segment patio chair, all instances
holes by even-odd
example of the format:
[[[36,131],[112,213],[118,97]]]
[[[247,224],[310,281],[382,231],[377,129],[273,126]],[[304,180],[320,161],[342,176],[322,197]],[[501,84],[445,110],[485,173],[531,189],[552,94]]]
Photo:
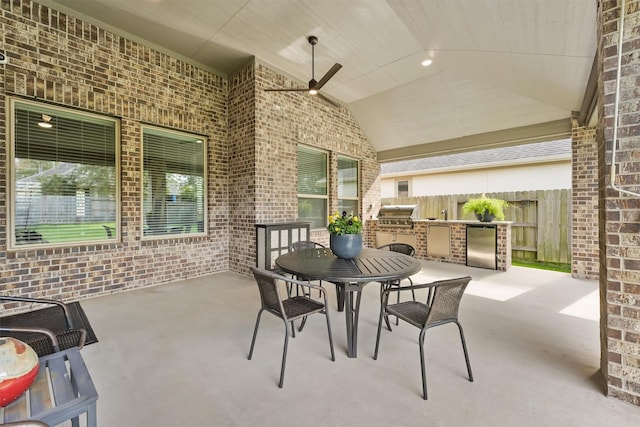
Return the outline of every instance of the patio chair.
[[[285,326],[285,336],[279,384],[279,388],[283,387],[289,336],[291,334],[295,334],[293,321],[317,313],[325,314],[331,353],[331,360],[335,362],[335,356],[330,323],[326,293],[325,289],[319,286],[289,278],[270,271],[251,267],[252,272],[255,278],[260,293],[261,307],[258,313],[248,358],[251,361],[262,312],[266,311],[282,319]],[[301,287],[319,290],[322,295],[324,303],[310,298],[306,295],[281,297],[279,281]]]
[[[28,303],[44,306],[54,306],[54,311],[48,310],[35,310],[25,313],[21,313],[0,318],[0,335],[13,337],[31,346],[39,357],[73,347],[83,348],[87,334],[86,328],[77,328],[66,304],[60,301],[47,299],[42,299],[8,296],[0,296],[0,297],[0,302],[4,301]]]
[[[327,248],[323,244],[312,241],[299,241],[291,244],[289,248],[290,252],[306,249],[323,248]],[[306,278],[297,276],[296,279],[301,280],[307,280]],[[322,281],[319,281],[319,285],[322,286]],[[302,328],[304,323],[300,326],[300,331]]]
[[[395,315],[400,319],[420,329],[419,339],[420,357],[422,376],[423,399],[427,400],[427,393],[426,374],[424,358],[424,340],[426,331],[431,328],[454,322],[458,326],[470,382],[474,382],[462,326],[458,319],[458,312],[461,299],[471,278],[469,276],[438,281],[432,283],[417,285],[410,287],[388,288],[383,293],[382,304],[379,318],[375,350],[373,358],[377,360],[383,317],[390,315]],[[428,288],[430,291],[426,303],[411,301],[388,305],[390,293],[407,291],[411,288],[418,289]]]
[[[413,257],[415,253],[415,249],[412,245],[404,243],[391,243],[377,247],[376,249],[387,250],[404,254]],[[381,282],[380,294],[382,298],[383,291],[393,286],[398,287],[401,281],[397,280],[395,281],[389,281]],[[389,317],[385,317],[385,322],[387,327],[390,332],[391,328],[388,318]],[[415,292],[412,288],[412,295],[414,302],[416,299]],[[406,279],[413,285],[412,279],[409,277]],[[399,301],[400,296],[398,292],[397,299],[397,303],[401,302]],[[396,325],[400,324],[398,318],[396,318]]]
[[[106,234],[107,234],[107,238],[113,238],[115,235],[115,229],[116,228],[105,225],[102,225],[105,230]]]

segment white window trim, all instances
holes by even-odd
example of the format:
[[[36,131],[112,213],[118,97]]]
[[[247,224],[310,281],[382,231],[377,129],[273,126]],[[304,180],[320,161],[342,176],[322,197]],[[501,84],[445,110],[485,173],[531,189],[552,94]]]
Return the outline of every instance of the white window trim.
[[[141,214],[140,219],[140,233],[141,239],[146,241],[153,240],[180,239],[191,237],[205,236],[208,235],[208,163],[207,159],[208,147],[208,139],[201,135],[194,133],[145,124],[141,126],[140,181],[140,210]],[[203,149],[203,231],[190,233],[178,234],[161,234],[145,235],[143,226],[144,222],[144,162],[144,133],[145,129],[164,132],[169,134],[197,138],[202,141]]]
[[[314,151],[325,154],[326,158],[326,168],[325,175],[327,182],[326,189],[327,195],[315,195],[311,194],[297,193],[296,202],[298,204],[300,198],[321,199],[325,201],[325,212],[328,214],[324,216],[328,218],[329,210],[330,186],[330,156],[331,152],[327,150],[321,149],[303,144],[297,144],[296,149],[296,155],[298,147],[302,147],[309,150]],[[326,229],[326,225],[322,227],[310,228],[310,231],[314,231]],[[296,191],[297,189],[297,180],[300,174],[296,173]],[[305,220],[302,218],[297,218],[298,220],[303,221]],[[298,206],[296,206],[296,217],[297,213]]]
[[[32,101],[17,97],[7,97],[6,131],[7,163],[7,183],[8,203],[6,207],[7,229],[6,235],[7,241],[7,249],[11,251],[24,251],[38,249],[65,247],[71,247],[93,245],[97,243],[113,243],[121,240],[120,233],[117,231],[118,240],[108,239],[85,240],[76,242],[72,241],[60,243],[41,243],[22,245],[17,245],[15,227],[17,222],[14,209],[16,205],[16,182],[14,170],[15,158],[15,152],[14,141],[16,141],[15,128],[15,112],[16,104],[22,104],[31,105],[78,116],[83,116],[106,121],[113,121],[115,128],[115,139],[114,143],[115,161],[115,179],[116,231],[121,229],[121,170],[120,139],[121,133],[120,120],[113,117],[41,102]]]
[[[342,197],[338,194],[336,194],[336,199],[339,203],[340,200],[353,200],[357,201],[358,211],[357,215],[361,216],[361,202],[360,198],[361,190],[361,163],[360,159],[344,155],[338,154],[336,160],[338,162],[341,158],[353,161],[355,161],[357,165],[357,197],[350,196],[352,197]],[[336,181],[339,185],[337,175],[336,177]],[[337,173],[340,171],[336,168]]]

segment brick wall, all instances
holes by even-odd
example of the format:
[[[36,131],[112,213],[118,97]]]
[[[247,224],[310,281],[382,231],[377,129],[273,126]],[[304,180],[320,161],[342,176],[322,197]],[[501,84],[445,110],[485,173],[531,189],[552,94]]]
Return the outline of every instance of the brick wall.
[[[255,264],[255,223],[284,222],[297,220],[297,145],[303,144],[329,151],[329,163],[330,175],[329,186],[330,212],[337,209],[337,182],[331,178],[337,176],[337,155],[349,156],[360,160],[360,191],[365,213],[378,210],[374,208],[379,202],[379,169],[376,154],[347,108],[301,92],[265,92],[264,88],[285,87],[300,87],[305,83],[293,81],[284,75],[259,62],[254,62],[230,76],[230,109],[229,114],[231,150],[230,166],[230,220],[231,224],[230,269],[247,274],[248,267]],[[311,231],[311,239],[328,245],[328,232],[324,229]]]
[[[598,216],[598,162],[596,138],[596,128],[580,127],[574,119],[572,129],[572,224],[570,241],[571,245],[571,255],[572,277],[595,280],[599,279]]]
[[[264,93],[264,87],[301,85],[262,64],[252,63],[225,78],[29,0],[1,2],[0,39],[2,48],[10,58],[10,64],[0,67],[0,133],[6,134],[5,108],[7,96],[20,96],[96,113],[119,117],[121,121],[121,242],[51,249],[6,251],[7,149],[4,137],[0,143],[0,264],[5,266],[0,273],[0,292],[71,300],[145,286],[226,270],[246,273],[255,262],[255,222],[294,221],[297,215],[296,172],[296,144],[301,143],[331,151],[330,168],[335,177],[338,153],[360,159],[361,196],[365,212],[375,212],[379,197],[379,167],[374,150],[347,109],[300,93]],[[155,124],[208,136],[208,236],[141,241],[141,123]],[[329,243],[325,229],[312,232],[311,238]],[[335,202],[337,184],[331,180],[331,197]]]
[[[227,191],[228,185],[227,120],[226,109],[228,86],[226,79],[72,17],[27,0],[0,3],[0,46],[10,59],[10,63],[0,68],[0,198],[0,292],[69,300],[151,285],[228,269],[228,250]],[[6,207],[7,193],[6,100],[8,96],[23,97],[121,118],[121,242],[50,249],[7,251]],[[208,136],[209,190],[209,237],[188,237],[151,241],[141,241],[141,123],[147,123],[196,133]]]
[[[640,111],[640,96],[637,89],[638,71],[640,64],[640,46],[637,36],[640,32],[640,4],[636,1],[626,1],[620,87],[618,141],[613,141],[613,134],[618,40],[620,28],[619,18],[621,13],[619,2],[614,0],[600,0],[598,4],[598,94],[599,122],[596,137],[598,147],[599,191],[600,277],[601,309],[601,366],[609,395],[640,406],[640,197],[617,191],[611,187],[611,165],[614,143],[617,143],[616,164],[616,186],[627,191],[640,192],[640,138],[640,125],[638,118]]]

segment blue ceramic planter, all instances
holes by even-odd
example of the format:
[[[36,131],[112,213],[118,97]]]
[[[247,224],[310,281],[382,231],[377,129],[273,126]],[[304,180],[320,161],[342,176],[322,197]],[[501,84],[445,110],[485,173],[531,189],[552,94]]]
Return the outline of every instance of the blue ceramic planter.
[[[347,234],[343,235],[330,235],[330,247],[333,253],[339,258],[350,259],[356,257],[360,252],[362,248],[362,234]]]

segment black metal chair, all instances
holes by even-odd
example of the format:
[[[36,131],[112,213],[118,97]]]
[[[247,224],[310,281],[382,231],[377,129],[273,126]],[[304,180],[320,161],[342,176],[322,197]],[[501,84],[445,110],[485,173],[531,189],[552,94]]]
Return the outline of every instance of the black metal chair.
[[[113,238],[115,235],[115,229],[116,228],[105,225],[102,225],[105,230],[106,234],[107,234],[107,238]]]
[[[330,323],[326,293],[325,289],[319,286],[289,278],[270,271],[251,267],[252,272],[254,276],[260,292],[261,308],[258,313],[248,358],[251,360],[262,313],[266,311],[282,319],[285,326],[285,337],[280,376],[279,387],[283,387],[289,335],[295,336],[295,328],[292,322],[316,313],[325,314],[331,353],[331,360],[335,362],[335,356]],[[306,294],[282,298],[278,281],[284,282],[285,286],[289,284],[306,288],[320,290],[324,303],[310,298]]]
[[[291,244],[289,248],[290,252],[307,249],[322,248],[326,248],[326,246],[320,243],[312,241],[298,241]],[[301,332],[307,319],[303,319],[299,328]],[[307,278],[296,276],[295,278],[299,280],[307,280]],[[319,285],[322,286],[322,282],[323,281],[319,280]],[[289,288],[289,292],[293,292],[291,288]]]
[[[293,251],[305,249],[322,248],[326,248],[326,246],[320,243],[312,241],[299,241],[292,243],[290,246],[290,251]]]
[[[83,348],[88,332],[83,328],[79,328],[74,324],[73,319],[66,304],[60,301],[48,299],[39,299],[10,296],[0,296],[0,302],[4,301],[34,304],[45,306],[54,306],[58,309],[54,311],[46,310],[34,310],[29,312],[29,316],[12,316],[0,317],[0,335],[13,337],[24,342],[33,348],[39,357],[73,347]]]
[[[404,243],[392,243],[380,246],[376,249],[387,250],[404,254],[413,257],[415,254],[415,249],[412,245]],[[395,281],[391,281],[381,282],[380,294],[382,298],[383,291],[393,286],[397,287],[401,285],[401,281],[397,280]],[[391,332],[391,327],[389,322],[388,317],[385,317],[385,322],[387,327]],[[412,296],[414,301],[416,300],[415,293],[412,289]],[[413,286],[413,280],[409,277],[407,279]],[[399,303],[400,296],[398,293],[397,298],[398,298],[397,302]],[[400,322],[396,317],[396,325]]]
[[[385,316],[393,315],[420,329],[419,339],[420,357],[422,376],[423,398],[427,400],[427,393],[426,374],[424,358],[424,340],[426,331],[430,328],[450,323],[454,323],[458,326],[470,383],[473,382],[473,377],[464,335],[462,327],[458,319],[459,306],[465,290],[472,277],[457,278],[438,281],[431,283],[408,287],[390,288],[383,291],[382,304],[378,324],[376,344],[373,358],[377,361],[381,331],[382,322]],[[428,288],[430,291],[426,303],[411,301],[388,305],[390,293],[407,291],[412,288],[417,289]]]

